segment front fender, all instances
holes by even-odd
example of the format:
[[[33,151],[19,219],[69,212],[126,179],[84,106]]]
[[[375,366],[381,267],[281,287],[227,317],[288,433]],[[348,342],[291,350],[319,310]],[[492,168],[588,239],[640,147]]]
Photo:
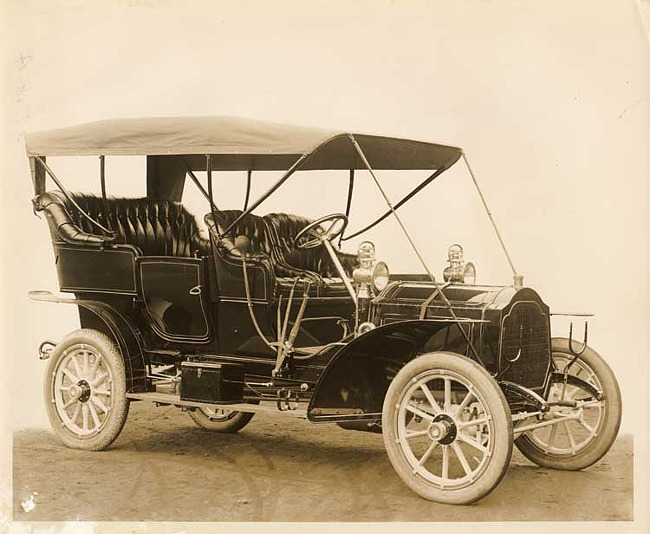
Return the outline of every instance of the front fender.
[[[404,364],[413,359],[432,336],[442,329],[456,323],[469,324],[484,322],[464,319],[454,320],[438,319],[434,320],[415,320],[392,323],[378,327],[354,339],[338,351],[320,376],[309,404],[307,415],[311,422],[334,422],[367,419],[380,419],[384,398],[390,382]]]
[[[99,301],[86,299],[76,299],[57,296],[48,291],[29,291],[29,298],[38,301],[79,305],[82,327],[92,328],[102,331],[115,341],[125,363],[127,386],[127,391],[145,391],[147,370],[143,347],[137,329],[128,318],[108,304]]]

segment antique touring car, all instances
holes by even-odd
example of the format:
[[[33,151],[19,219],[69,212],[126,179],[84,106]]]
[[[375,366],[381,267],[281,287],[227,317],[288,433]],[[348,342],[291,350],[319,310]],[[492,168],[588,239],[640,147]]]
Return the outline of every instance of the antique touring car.
[[[515,269],[463,151],[456,147],[403,139],[283,125],[226,117],[110,120],[26,135],[34,189],[33,210],[48,221],[60,288],[67,296],[44,291],[30,291],[31,299],[78,306],[81,327],[57,343],[43,341],[38,355],[49,361],[44,382],[45,403],[54,432],[67,447],[96,451],[109,447],[123,428],[131,401],[142,400],[180,407],[203,429],[226,433],[241,430],[257,412],[275,411],[349,429],[382,433],[389,459],[402,480],[421,497],[444,503],[469,503],[484,497],[498,485],[509,465],[513,442],[527,458],[544,467],[578,471],[595,463],[608,451],[616,436],[621,418],[621,399],[616,379],[605,361],[587,345],[587,328],[582,342],[550,336],[550,309]],[[474,265],[465,262],[460,245],[451,246],[443,280],[435,279],[399,215],[398,209],[462,157],[514,274],[512,287],[476,285]],[[288,213],[253,214],[289,180],[319,170],[338,170],[350,178],[346,211],[315,220]],[[376,260],[374,243],[362,241],[355,255],[338,250],[343,241],[359,236],[388,217],[394,217],[425,274],[392,275],[386,263]],[[146,198],[114,198],[106,194],[105,157],[146,156]],[[102,195],[70,193],[51,166],[53,156],[97,156]],[[356,173],[372,181],[387,205],[385,213],[366,227],[347,232]],[[240,171],[248,187],[240,209],[226,209],[214,195],[213,176],[222,171]],[[391,203],[379,177],[384,170],[426,171],[425,180],[397,202]],[[206,233],[181,203],[187,181],[204,196]],[[255,201],[250,201],[251,181],[256,171],[282,171],[281,177]]]

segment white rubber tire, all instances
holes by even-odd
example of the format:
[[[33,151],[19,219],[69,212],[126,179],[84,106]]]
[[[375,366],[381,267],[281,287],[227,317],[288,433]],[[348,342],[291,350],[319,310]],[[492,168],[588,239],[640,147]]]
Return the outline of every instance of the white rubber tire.
[[[578,470],[585,469],[601,459],[610,449],[616,438],[621,423],[622,406],[620,390],[614,374],[603,358],[592,349],[587,347],[583,354],[578,357],[577,363],[593,373],[604,395],[604,411],[602,419],[595,429],[597,433],[594,439],[575,453],[552,453],[547,450],[526,433],[517,438],[515,444],[522,454],[530,460],[540,466],[560,470]],[[559,357],[565,361],[573,358],[569,350],[569,341],[564,338],[552,338],[552,352],[555,357]]]
[[[254,413],[231,411],[221,415],[214,413],[209,409],[197,408],[194,410],[188,411],[188,415],[199,427],[207,431],[221,433],[232,433],[237,432],[246,426],[254,416]]]
[[[54,433],[67,447],[91,451],[99,451],[108,447],[119,435],[127,419],[129,407],[129,401],[126,396],[126,378],[124,362],[116,344],[103,333],[93,329],[80,329],[69,334],[52,350],[44,380],[44,395],[46,410]],[[85,401],[75,401],[64,393],[67,387],[69,392],[73,382],[68,375],[76,373],[76,369],[67,367],[74,356],[74,364],[79,365],[74,351],[83,355],[79,376],[74,375],[78,382],[93,382],[90,375],[92,369],[82,361],[87,357],[91,363],[97,361],[96,373],[103,372],[106,376],[99,387],[87,386],[86,394],[90,397]],[[70,416],[70,409],[62,406],[69,402],[74,416],[76,405],[80,407],[76,417]],[[81,415],[85,420],[81,425],[75,424]],[[90,427],[91,423],[96,426],[85,431],[84,426]],[[111,394],[100,394],[99,391],[109,391]],[[108,411],[103,411],[97,406],[104,406]]]
[[[389,386],[383,406],[382,423],[384,443],[390,460],[397,473],[407,486],[423,498],[440,503],[453,504],[468,504],[483,498],[496,488],[507,470],[511,457],[513,440],[511,415],[506,399],[498,385],[485,369],[465,356],[447,352],[436,352],[417,357],[402,368]],[[399,438],[399,411],[401,403],[410,401],[406,398],[408,393],[419,380],[427,380],[430,373],[440,373],[445,376],[456,376],[470,384],[489,413],[490,437],[487,445],[488,449],[477,469],[478,473],[476,479],[461,487],[443,487],[427,479],[415,468]],[[449,412],[459,408],[450,407]]]

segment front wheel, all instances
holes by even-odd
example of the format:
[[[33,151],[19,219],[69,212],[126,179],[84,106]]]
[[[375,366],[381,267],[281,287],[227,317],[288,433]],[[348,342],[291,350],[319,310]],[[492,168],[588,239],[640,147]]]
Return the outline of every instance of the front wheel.
[[[486,370],[468,358],[454,353],[438,352],[423,355],[410,362],[399,371],[388,389],[383,406],[382,421],[384,443],[390,460],[401,479],[417,494],[429,500],[450,504],[469,504],[486,496],[499,484],[507,469],[512,453],[512,423],[508,404],[500,388]]]
[[[569,340],[555,337],[552,341],[552,355],[556,370],[548,395],[548,402],[559,401],[575,402],[577,407],[561,407],[552,414],[557,418],[564,417],[568,419],[542,428],[525,431],[515,442],[517,448],[530,460],[540,466],[559,470],[580,470],[588,467],[602,458],[611,447],[616,437],[620,426],[622,406],[620,392],[615,376],[602,357],[589,347],[572,363],[573,357],[569,350]],[[564,384],[563,375],[566,367],[569,375],[584,381],[588,387],[576,381]],[[527,419],[517,423],[521,427],[536,421]],[[595,398],[593,390],[601,392],[601,398]]]

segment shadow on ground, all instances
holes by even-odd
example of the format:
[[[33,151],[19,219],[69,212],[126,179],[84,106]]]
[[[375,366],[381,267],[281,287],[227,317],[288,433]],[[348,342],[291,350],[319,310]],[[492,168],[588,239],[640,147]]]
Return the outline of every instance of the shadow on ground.
[[[145,402],[133,403],[126,428],[110,449],[97,453],[69,450],[59,443],[50,430],[25,430],[14,434],[14,519],[34,521],[84,520],[213,521],[417,521],[632,520],[633,516],[633,445],[631,436],[621,436],[605,458],[584,472],[562,472],[539,468],[515,451],[510,468],[499,487],[490,496],[471,506],[457,507],[432,503],[415,496],[397,477],[385,454],[381,435],[346,431],[331,425],[320,426],[280,415],[257,415],[241,433],[232,435],[211,434],[197,428],[185,413],[171,407],[159,408]]]

